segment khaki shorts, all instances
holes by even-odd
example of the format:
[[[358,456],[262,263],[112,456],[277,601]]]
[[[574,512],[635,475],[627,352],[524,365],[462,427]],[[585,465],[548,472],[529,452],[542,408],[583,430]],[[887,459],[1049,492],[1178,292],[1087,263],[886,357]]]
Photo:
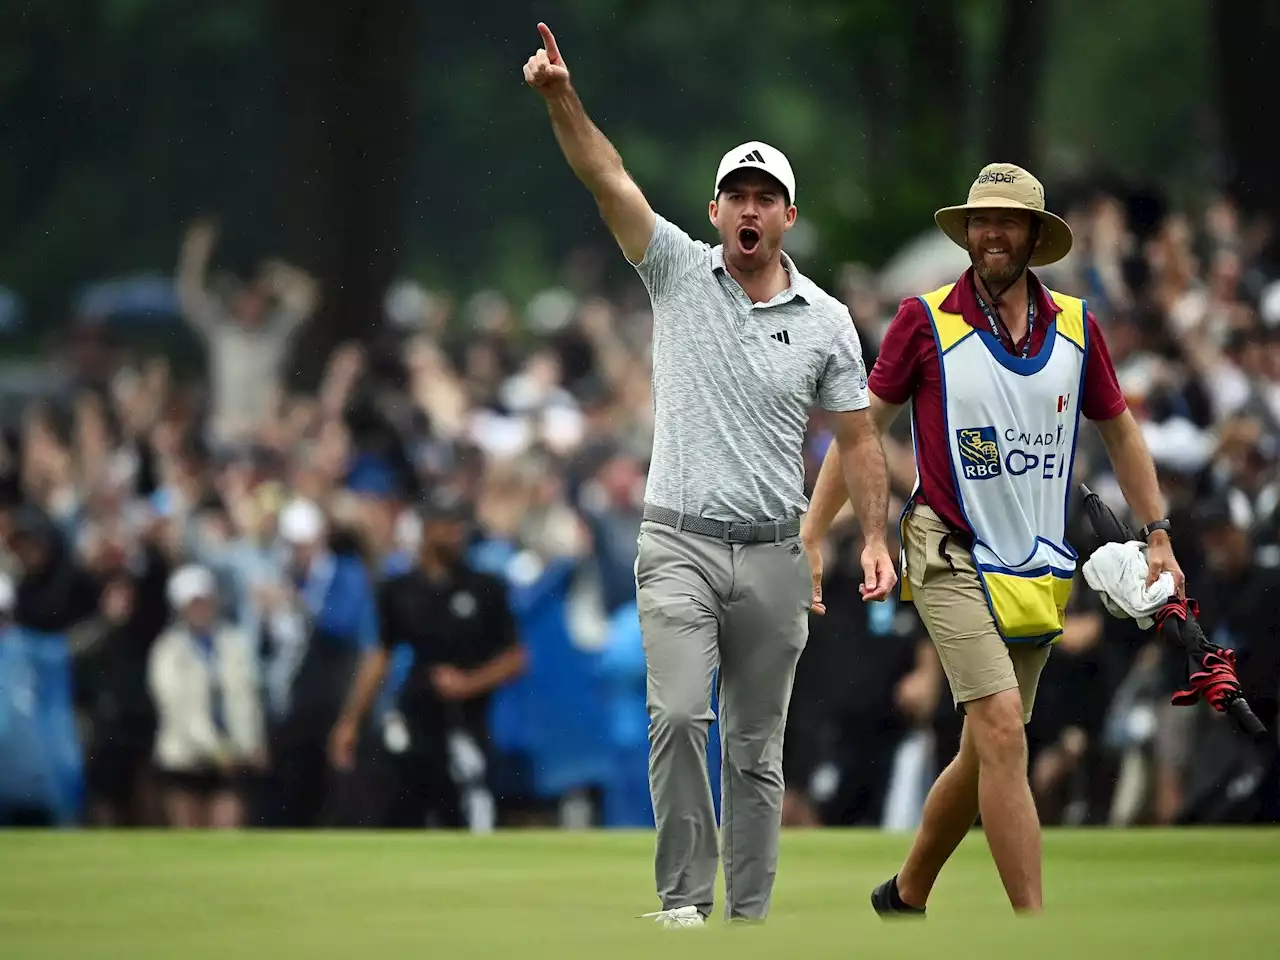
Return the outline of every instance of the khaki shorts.
[[[939,548],[949,529],[928,506],[918,504],[911,508],[904,522],[903,542],[912,601],[932,640],[949,683],[956,706],[1015,688],[1020,691],[1024,724],[1030,720],[1041,671],[1049,655],[1050,646],[1025,643],[1006,644],[998,632],[970,552],[952,539],[947,539],[945,558]]]

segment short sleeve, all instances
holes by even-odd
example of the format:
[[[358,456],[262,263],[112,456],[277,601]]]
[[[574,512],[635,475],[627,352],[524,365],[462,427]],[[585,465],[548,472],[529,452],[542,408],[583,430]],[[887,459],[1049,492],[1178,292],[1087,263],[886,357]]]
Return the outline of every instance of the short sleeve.
[[[881,342],[876,361],[869,378],[869,389],[886,403],[897,405],[904,404],[912,398],[919,383],[921,359],[929,355],[934,347],[928,318],[920,301],[914,297],[902,301]]]
[[[855,411],[867,408],[870,404],[867,375],[863,360],[861,344],[856,328],[846,311],[845,321],[834,336],[818,387],[818,400],[823,409],[834,412]]]
[[[1081,413],[1088,419],[1094,421],[1110,420],[1124,412],[1127,406],[1100,327],[1091,312],[1087,317],[1087,342],[1088,346],[1081,402]]]
[[[660,215],[656,215],[654,229],[642,261],[634,266],[647,288],[651,298],[655,304],[671,293],[683,276],[700,263],[705,262],[709,248],[706,244],[693,240],[688,234]]]

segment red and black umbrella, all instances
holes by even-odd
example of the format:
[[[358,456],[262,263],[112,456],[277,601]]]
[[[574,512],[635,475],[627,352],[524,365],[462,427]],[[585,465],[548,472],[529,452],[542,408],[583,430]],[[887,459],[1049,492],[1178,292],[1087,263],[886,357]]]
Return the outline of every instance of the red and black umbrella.
[[[1174,596],[1155,616],[1155,629],[1158,634],[1185,651],[1187,676],[1186,685],[1172,696],[1173,705],[1192,705],[1202,697],[1216,710],[1230,716],[1241,731],[1260,740],[1268,737],[1266,728],[1253,712],[1246,699],[1236,671],[1234,652],[1209,641],[1198,621],[1199,606],[1194,599],[1181,600]],[[1081,483],[1086,514],[1094,531],[1103,542],[1125,543],[1138,539],[1130,527],[1117,517],[1099,496]]]

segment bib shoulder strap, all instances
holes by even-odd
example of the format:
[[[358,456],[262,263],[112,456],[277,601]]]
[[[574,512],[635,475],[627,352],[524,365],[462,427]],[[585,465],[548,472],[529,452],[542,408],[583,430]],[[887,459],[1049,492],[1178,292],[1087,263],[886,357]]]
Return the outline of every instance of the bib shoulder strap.
[[[974,332],[972,327],[966,323],[961,315],[945,312],[940,308],[951,292],[955,285],[948,284],[918,298],[924,305],[932,323],[941,352],[945,353],[967,335]]]
[[[1086,326],[1087,306],[1086,301],[1046,288],[1049,297],[1062,309],[1057,318],[1057,332],[1068,339],[1083,351],[1086,347]]]

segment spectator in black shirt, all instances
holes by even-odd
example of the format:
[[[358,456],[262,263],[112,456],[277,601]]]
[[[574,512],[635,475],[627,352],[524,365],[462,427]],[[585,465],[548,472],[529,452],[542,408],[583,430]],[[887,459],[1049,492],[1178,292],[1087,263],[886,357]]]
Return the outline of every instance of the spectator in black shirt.
[[[104,584],[98,615],[82,623],[71,636],[76,659],[76,687],[86,735],[86,788],[88,822],[101,826],[145,825],[147,820],[145,797],[155,729],[154,709],[146,685],[146,663],[153,636],[143,638],[132,628],[135,617],[136,585],[128,574],[117,574]]]
[[[1269,729],[1274,729],[1280,712],[1280,611],[1275,598],[1280,595],[1280,569],[1260,566],[1254,561],[1252,532],[1233,520],[1231,509],[1225,498],[1216,498],[1201,508],[1200,516],[1206,550],[1208,573],[1204,586],[1198,588],[1197,597],[1200,603],[1200,622],[1210,640],[1235,651],[1239,677],[1253,710]]]
[[[503,581],[470,568],[465,559],[469,514],[461,502],[441,492],[433,497],[425,511],[418,565],[383,584],[378,595],[380,644],[366,654],[345,711],[335,727],[330,742],[331,759],[338,769],[351,769],[360,726],[386,674],[391,652],[402,643],[414,652],[414,664],[398,700],[409,734],[409,747],[397,757],[399,787],[389,818],[394,826],[422,825],[433,812],[443,826],[463,826],[464,820],[458,780],[482,792],[488,741],[487,716],[490,693],[523,672],[527,656],[519,641]]]
[[[153,523],[135,546],[107,541],[90,546],[86,571],[100,587],[100,601],[95,615],[81,622],[71,634],[77,692],[86,742],[85,770],[89,821],[102,826],[145,825],[150,818],[152,749],[155,732],[154,708],[146,683],[147,664],[152,644],[167,624],[169,612],[165,593],[171,566],[163,546],[162,525]]]
[[[1032,789],[1042,824],[1085,821],[1104,822],[1117,774],[1103,742],[1103,727],[1109,705],[1129,664],[1122,643],[1106,644],[1104,637],[1108,623],[1100,599],[1079,577],[1068,602],[1064,631],[1046,662],[1033,714],[1027,728]]]
[[[942,674],[933,649],[912,607],[891,602],[874,605],[863,603],[857,589],[862,577],[858,560],[864,543],[856,529],[833,530],[824,567],[825,616],[811,616],[809,642],[798,665],[788,727],[805,731],[804,737],[790,737],[784,749],[784,770],[789,782],[809,782],[814,810],[823,824],[835,826],[881,825],[897,752],[908,735],[929,722],[942,689]]]
[[[1275,601],[1280,592],[1280,569],[1257,565],[1247,516],[1238,515],[1224,495],[1200,504],[1198,514],[1206,555],[1206,575],[1195,585],[1200,607],[1200,623],[1210,641],[1235,651],[1239,679],[1255,715],[1273,732],[1280,715],[1280,609]],[[1275,822],[1280,815],[1280,754],[1273,735],[1265,746],[1240,736],[1223,718],[1202,709],[1189,724],[1194,735],[1182,766],[1177,823]],[[1175,680],[1182,681],[1185,668],[1179,663]]]
[[[98,589],[93,579],[78,561],[64,535],[44,512],[32,506],[24,506],[15,511],[9,545],[24,571],[17,584],[15,622],[28,631],[50,637],[64,636],[69,629],[95,612],[98,599]]]

